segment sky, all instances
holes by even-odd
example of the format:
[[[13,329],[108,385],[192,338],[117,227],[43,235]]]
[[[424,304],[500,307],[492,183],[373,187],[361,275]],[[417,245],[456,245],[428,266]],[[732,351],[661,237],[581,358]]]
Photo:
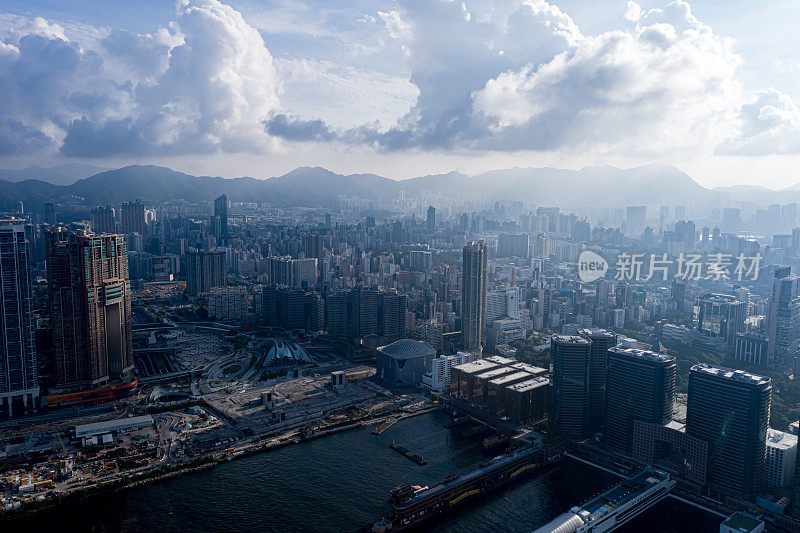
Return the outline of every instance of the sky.
[[[605,164],[628,167],[657,162],[673,164],[707,187],[752,184],[778,189],[800,182],[800,44],[800,1],[661,1],[497,0],[468,1],[432,0],[271,1],[261,0],[73,0],[69,2],[0,0],[0,168],[81,162],[105,166],[158,164],[194,174],[265,177],[280,175],[298,166],[322,166],[342,173],[375,173],[397,179],[456,170],[469,174],[516,166],[576,168]]]

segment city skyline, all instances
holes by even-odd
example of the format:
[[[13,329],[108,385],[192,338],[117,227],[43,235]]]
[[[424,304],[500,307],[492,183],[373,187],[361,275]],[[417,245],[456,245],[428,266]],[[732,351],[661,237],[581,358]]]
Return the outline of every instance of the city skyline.
[[[319,531],[479,533],[486,531],[799,533],[800,527],[800,51],[795,45],[800,2],[641,0],[172,0],[0,0],[0,524],[9,531]]]
[[[342,173],[374,172],[395,179],[456,170],[469,174],[516,166],[577,168],[606,163],[626,167],[657,162],[676,165],[706,186],[756,184],[778,188],[799,182],[800,114],[797,110],[800,56],[789,44],[799,8],[790,2],[738,3],[723,11],[709,2],[604,2],[591,5],[575,1],[435,3],[436,9],[425,9],[417,2],[346,3],[333,7],[316,4],[201,0],[143,3],[137,13],[127,14],[124,3],[111,3],[98,10],[93,2],[67,6],[5,0],[0,3],[0,37],[7,104],[0,107],[0,167],[23,168],[34,162],[50,164],[79,161],[114,167],[136,162],[161,164],[191,173],[266,178],[302,165],[323,166]],[[37,85],[37,73],[47,73],[47,84]]]

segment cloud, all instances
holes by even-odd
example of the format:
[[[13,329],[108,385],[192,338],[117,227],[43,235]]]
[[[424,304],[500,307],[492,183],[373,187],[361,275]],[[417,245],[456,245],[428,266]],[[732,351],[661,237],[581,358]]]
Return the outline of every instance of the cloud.
[[[41,154],[89,157],[224,153],[274,153],[279,140],[354,145],[377,151],[447,151],[465,154],[518,151],[659,158],[729,154],[800,154],[800,115],[791,97],[768,88],[751,96],[743,93],[736,71],[742,63],[731,42],[697,19],[685,1],[676,0],[649,11],[631,0],[617,30],[585,35],[568,14],[546,0],[491,0],[467,4],[449,0],[397,0],[377,6],[369,2],[332,6],[321,2],[281,3],[245,16],[217,0],[177,0],[174,21],[152,33],[137,33],[0,13],[0,155]],[[257,24],[282,54],[275,59],[253,24]],[[295,32],[307,31],[302,47]],[[787,68],[776,59],[775,68]]]
[[[755,103],[748,105],[736,72],[741,64],[732,40],[717,34],[694,16],[687,1],[675,0],[658,9],[643,10],[636,2],[628,2],[624,27],[597,35],[584,35],[569,15],[544,0],[496,0],[482,11],[470,12],[462,3],[444,0],[397,0],[391,10],[378,11],[388,37],[401,45],[409,71],[409,80],[418,90],[418,97],[408,112],[389,130],[372,126],[344,127],[326,120],[323,112],[301,119],[322,118],[328,126],[326,137],[349,143],[359,143],[387,151],[411,149],[477,151],[585,151],[600,155],[621,153],[637,157],[708,156],[726,145],[730,149],[793,152],[794,142],[763,142],[759,139],[782,134],[792,140],[796,124],[793,104],[785,95],[780,102],[758,107],[759,120],[753,117]]]
[[[547,63],[530,63],[519,70],[509,70],[486,82],[485,87],[473,94],[474,110],[489,121],[493,146],[521,149],[551,149],[569,147],[605,147],[610,150],[621,144],[633,151],[712,149],[733,127],[735,108],[742,92],[734,74],[739,61],[729,41],[716,35],[692,16],[686,4],[674,1],[666,10],[654,10],[640,15],[634,31],[614,31],[583,38],[574,50],[563,52]]]
[[[281,111],[304,120],[324,119],[329,127],[347,129],[367,123],[378,122],[382,131],[395,125],[398,119],[407,113],[416,100],[418,91],[406,78],[324,60],[304,59],[278,59],[275,64],[284,88],[281,99]]]
[[[790,97],[774,89],[768,89],[755,94],[751,100],[742,105],[739,117],[740,125],[737,134],[720,147],[719,153],[745,155],[788,154],[800,154],[800,110]]]
[[[265,130],[264,123],[278,106],[280,84],[272,58],[259,32],[247,24],[239,12],[215,0],[178,0],[175,23],[151,35],[115,30],[74,34],[39,18],[5,31],[0,49],[0,121],[7,125],[1,130],[24,132],[31,142],[4,143],[4,153],[23,153],[44,148],[57,149],[64,155],[93,157],[126,154],[268,151],[274,143]]]
[[[318,119],[314,120],[305,120],[294,117],[289,117],[283,114],[278,114],[267,122],[267,130],[270,134],[290,140],[301,141],[330,141],[334,139],[335,135],[323,121]]]

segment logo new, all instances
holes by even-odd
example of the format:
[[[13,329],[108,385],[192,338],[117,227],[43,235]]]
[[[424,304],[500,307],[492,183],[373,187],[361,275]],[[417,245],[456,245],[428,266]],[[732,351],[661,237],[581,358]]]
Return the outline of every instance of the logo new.
[[[603,257],[592,251],[583,251],[580,255],[578,261],[578,274],[579,278],[582,282],[587,283],[597,280],[603,277],[608,269],[608,263]]]

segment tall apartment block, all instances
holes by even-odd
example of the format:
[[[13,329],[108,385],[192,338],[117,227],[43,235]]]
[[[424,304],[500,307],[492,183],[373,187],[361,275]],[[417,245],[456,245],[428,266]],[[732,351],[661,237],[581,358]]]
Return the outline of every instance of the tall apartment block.
[[[488,247],[483,241],[471,243],[463,248],[462,281],[462,345],[464,350],[469,351],[478,350],[482,347],[483,334],[485,327],[485,316],[487,281]]]
[[[122,204],[119,231],[124,234],[137,233],[143,237],[146,235],[146,225],[144,205],[137,199],[135,202],[126,202]]]
[[[224,250],[214,250],[210,251],[200,250],[190,250],[187,254],[187,279],[186,294],[193,296],[203,293],[207,293],[212,287],[223,286],[226,284],[226,274],[227,270],[226,261],[226,254]]]
[[[13,218],[0,219],[0,328],[3,334],[0,343],[0,418],[36,408],[36,404],[39,393],[35,344],[35,329],[33,321],[29,261],[29,244],[26,238],[24,220]]]
[[[131,293],[128,275],[127,249],[124,236],[112,234],[96,235],[80,231],[69,235],[67,240],[53,242],[49,255],[48,282],[50,294],[51,325],[56,353],[55,370],[57,387],[71,390],[101,385],[111,381],[126,380],[132,375],[133,365],[131,321]]]

